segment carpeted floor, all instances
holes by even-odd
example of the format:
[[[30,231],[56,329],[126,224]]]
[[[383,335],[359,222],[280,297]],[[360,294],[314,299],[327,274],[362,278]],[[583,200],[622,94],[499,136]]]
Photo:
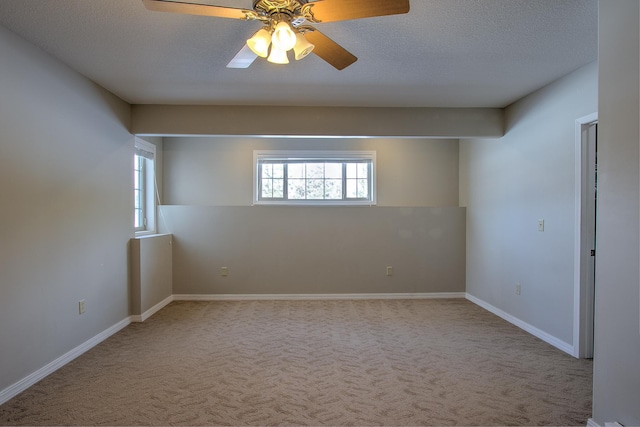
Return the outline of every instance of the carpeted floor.
[[[587,360],[577,360],[465,300],[369,300],[365,301],[292,301],[174,302],[142,324],[133,324],[0,407],[0,425],[531,425],[585,425],[591,414],[592,362]]]

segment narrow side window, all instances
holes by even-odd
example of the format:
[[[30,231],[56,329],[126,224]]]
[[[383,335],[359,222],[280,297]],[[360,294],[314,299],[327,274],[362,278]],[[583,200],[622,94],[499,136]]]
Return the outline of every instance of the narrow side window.
[[[155,213],[156,209],[155,194],[155,157],[156,149],[154,145],[140,139],[136,138],[134,153],[134,180],[133,184],[134,196],[134,228],[137,233],[150,233],[156,231],[155,222]]]

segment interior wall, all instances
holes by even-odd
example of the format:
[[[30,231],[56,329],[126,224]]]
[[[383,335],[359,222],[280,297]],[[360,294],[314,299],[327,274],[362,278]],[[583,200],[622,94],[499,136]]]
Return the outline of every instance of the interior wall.
[[[133,105],[132,110],[132,132],[139,135],[167,135],[198,136],[207,135],[230,136],[240,135],[251,136],[297,136],[302,135],[318,137],[331,136],[354,137],[421,137],[425,136],[447,138],[476,137],[498,137],[504,134],[504,113],[502,108],[419,108],[343,107],[232,106],[181,105]]]
[[[639,92],[640,8],[637,0],[599,1],[599,71],[598,188],[596,282],[593,415],[599,426],[615,420],[625,426],[640,425],[640,334],[639,211],[640,175],[639,156],[640,132],[639,128],[640,106]]]
[[[522,99],[506,109],[506,135],[499,139],[480,139],[462,140],[460,144],[460,204],[467,207],[467,293],[571,346],[573,338],[575,184],[575,120],[597,111],[597,66],[594,62]],[[544,232],[538,231],[538,220],[544,220]],[[521,295],[516,294],[516,283],[521,285]]]
[[[164,204],[173,205],[242,206],[251,206],[253,195],[253,150],[375,150],[377,154],[377,206],[430,206],[435,207],[458,206],[458,141],[453,139],[423,139],[337,138],[315,139],[306,138],[184,137],[180,138],[165,138],[164,150]]]
[[[4,28],[0,27],[0,188],[0,347],[0,392],[95,336],[128,317],[128,297],[127,244],[133,233],[131,215],[133,202],[131,198],[133,138],[129,132],[130,109],[128,105]],[[79,316],[78,301],[85,299],[86,313]]]
[[[131,264],[130,268],[131,276],[131,306],[130,313],[134,316],[141,316],[140,320],[144,320],[150,311],[155,310],[158,305],[170,298],[173,292],[172,283],[172,235],[156,235],[131,238]]]
[[[464,271],[465,211],[458,207],[458,140],[400,139],[343,139],[233,138],[166,138],[164,142],[164,199],[167,206],[161,207],[162,221],[174,236],[174,294],[244,294],[407,293],[464,292]],[[353,150],[377,150],[378,205],[371,207],[303,206],[252,206],[253,151],[266,149]],[[393,277],[386,276],[386,266],[394,267]],[[220,275],[222,266],[228,268],[229,276]]]

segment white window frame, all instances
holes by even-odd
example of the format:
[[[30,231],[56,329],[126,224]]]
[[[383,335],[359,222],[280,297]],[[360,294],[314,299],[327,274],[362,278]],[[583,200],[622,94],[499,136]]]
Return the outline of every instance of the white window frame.
[[[376,192],[376,151],[363,151],[341,150],[323,151],[301,150],[254,150],[253,155],[253,205],[260,205],[337,206],[371,206],[376,204],[377,197]],[[366,199],[344,199],[340,200],[328,199],[317,200],[283,199],[270,200],[261,198],[260,166],[261,161],[272,161],[296,162],[333,161],[364,161],[371,164],[368,190],[370,197]]]
[[[156,233],[156,196],[155,173],[156,146],[136,137],[135,141],[134,162],[138,152],[143,152],[146,154],[142,157],[143,165],[143,173],[141,186],[142,192],[142,198],[143,224],[141,227],[135,227],[135,190],[134,193],[134,227],[136,236],[140,235]],[[135,163],[134,165],[134,174],[135,172]]]

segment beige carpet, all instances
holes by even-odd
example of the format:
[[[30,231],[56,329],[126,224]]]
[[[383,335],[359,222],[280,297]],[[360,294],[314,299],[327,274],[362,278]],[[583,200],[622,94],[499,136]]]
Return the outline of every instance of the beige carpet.
[[[370,300],[366,301],[302,301],[174,302],[142,324],[133,324],[0,407],[0,425],[62,425],[585,425],[591,414],[592,362],[573,358],[465,300]]]

